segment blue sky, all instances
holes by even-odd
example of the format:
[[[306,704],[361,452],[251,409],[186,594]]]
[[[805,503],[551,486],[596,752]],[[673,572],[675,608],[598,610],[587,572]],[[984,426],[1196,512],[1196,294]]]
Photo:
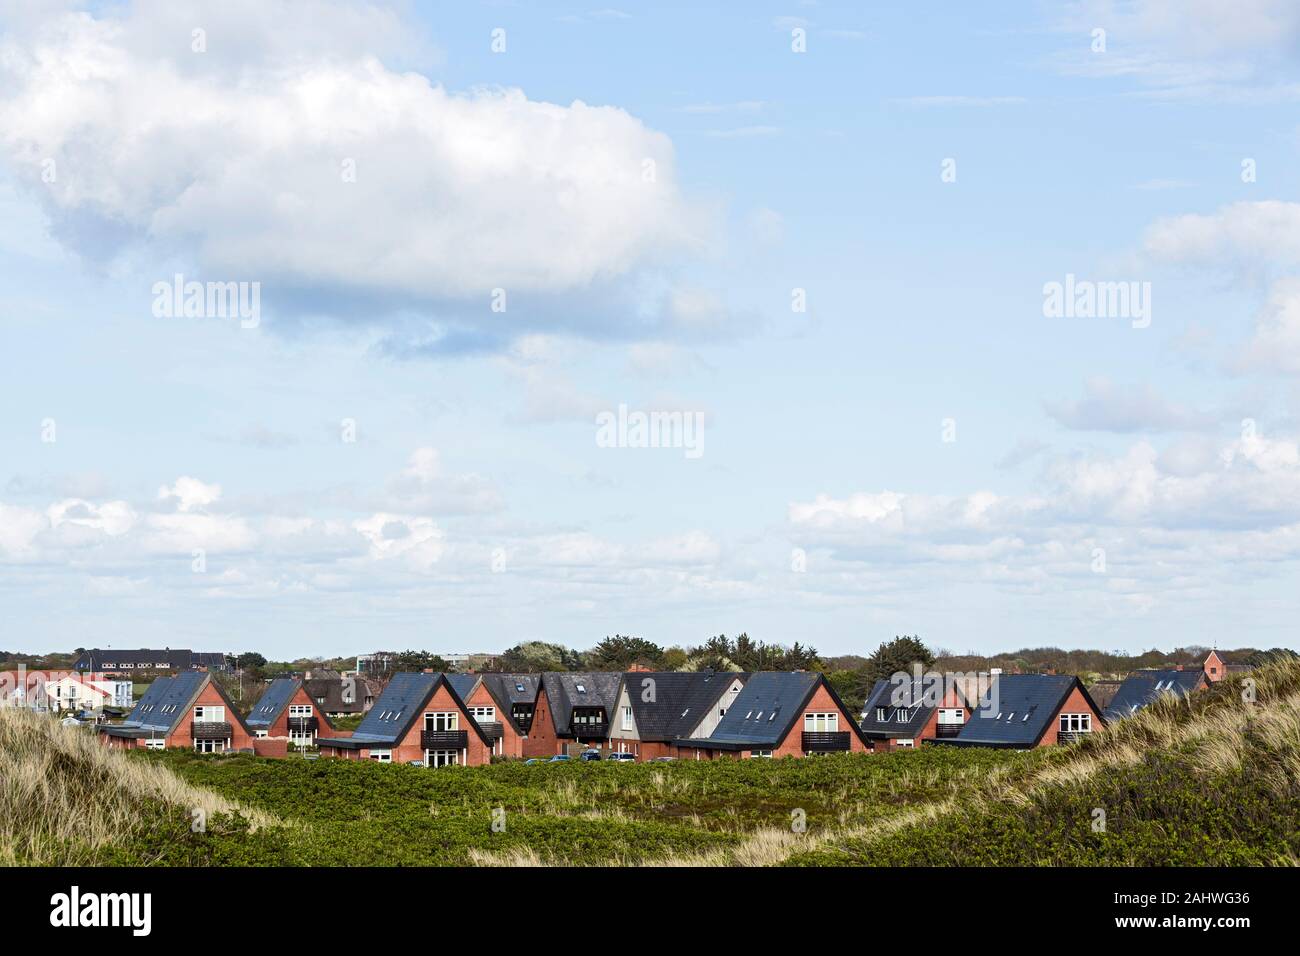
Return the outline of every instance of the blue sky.
[[[340,5],[303,3],[0,4],[0,647],[45,651],[90,645],[258,649],[273,657],[348,654],[385,646],[488,651],[533,638],[585,647],[614,631],[687,644],[724,631],[853,654],[905,631],[957,652],[1049,644],[1130,649],[1189,644],[1292,646],[1299,542],[1300,203],[1296,203],[1300,14],[1273,0],[998,5],[801,3]],[[259,284],[259,321],[155,315],[153,285],[185,279]],[[1044,316],[1045,283],[1081,281],[1150,283],[1150,320]],[[701,416],[703,450],[599,446],[596,419],[617,408]]]

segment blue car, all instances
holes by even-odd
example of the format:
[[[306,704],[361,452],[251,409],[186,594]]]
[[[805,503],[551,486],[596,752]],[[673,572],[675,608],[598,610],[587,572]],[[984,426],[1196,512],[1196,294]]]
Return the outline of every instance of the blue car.
[[[579,757],[583,761],[598,761],[602,759],[599,751],[594,749],[583,750]]]
[[[567,761],[571,758],[566,754],[552,756],[547,762],[560,762]]]

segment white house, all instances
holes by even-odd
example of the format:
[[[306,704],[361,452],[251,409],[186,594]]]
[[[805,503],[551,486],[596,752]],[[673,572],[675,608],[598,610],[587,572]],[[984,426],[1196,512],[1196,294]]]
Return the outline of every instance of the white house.
[[[100,678],[66,676],[45,685],[45,696],[49,709],[55,711],[98,710],[104,707],[110,707],[130,710],[133,706],[133,686],[131,681]]]

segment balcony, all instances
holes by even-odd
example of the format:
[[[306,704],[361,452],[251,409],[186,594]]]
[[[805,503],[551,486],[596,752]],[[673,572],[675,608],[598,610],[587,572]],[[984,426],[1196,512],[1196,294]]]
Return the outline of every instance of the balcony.
[[[850,732],[846,731],[832,732],[811,732],[805,731],[802,735],[802,748],[804,752],[846,752],[850,750]]]
[[[423,730],[420,737],[422,750],[462,750],[468,747],[468,732],[463,730],[447,731]]]
[[[313,716],[311,717],[288,717],[288,729],[291,734],[296,734],[300,735],[317,733],[319,729],[319,719]]]
[[[962,729],[963,724],[936,724],[936,739],[947,739],[957,737]]]
[[[497,740],[503,738],[503,725],[499,722],[479,722],[478,725],[483,734],[490,740]]]
[[[191,735],[194,740],[225,740],[232,737],[232,725],[228,722],[193,722],[192,726]]]
[[[572,725],[573,732],[576,739],[581,740],[587,740],[604,739],[607,735],[607,725],[602,722],[598,723],[576,723]]]
[[[1090,731],[1059,731],[1057,740],[1059,744],[1064,745],[1074,743],[1089,736]]]

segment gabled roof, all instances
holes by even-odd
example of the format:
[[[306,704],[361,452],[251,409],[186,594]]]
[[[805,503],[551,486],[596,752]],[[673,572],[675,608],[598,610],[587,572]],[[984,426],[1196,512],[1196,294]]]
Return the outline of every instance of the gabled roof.
[[[621,685],[626,689],[640,741],[667,741],[687,735],[712,708],[738,677],[743,681],[747,675],[730,672],[701,671],[697,672],[653,672],[637,671],[623,674]],[[653,695],[645,692],[653,687]]]
[[[256,729],[266,729],[278,718],[302,684],[301,680],[289,678],[276,678],[267,688],[254,706],[246,721],[248,727]]]
[[[177,671],[203,666],[212,669],[225,669],[227,665],[225,655],[218,652],[194,652],[188,649],[96,649],[83,650],[74,666],[74,670],[117,670],[126,665],[136,669],[154,669],[161,665]]]
[[[423,715],[426,705],[439,687],[445,686],[465,719],[465,730],[471,729],[491,748],[491,742],[466,709],[464,702],[445,673],[399,672],[394,674],[376,702],[350,737],[328,738],[318,737],[317,742],[320,746],[354,749],[375,747],[380,748],[395,746],[409,731],[415,720]]]
[[[188,671],[171,677],[160,677],[152,683],[137,703],[126,720],[119,724],[102,727],[100,731],[111,736],[128,737],[165,736],[173,731],[179,721],[185,716],[203,689],[210,683],[224,703],[228,721],[235,721],[246,733],[249,727],[220,684],[213,680],[208,672]]]
[[[1130,716],[1152,703],[1164,694],[1169,693],[1181,698],[1189,695],[1206,681],[1206,675],[1201,669],[1187,670],[1147,670],[1135,672],[1124,680],[1105,712],[1106,721],[1122,719]]]
[[[513,705],[522,704],[535,705],[541,683],[540,675],[532,674],[485,673],[480,676],[484,685],[497,703],[499,711],[515,730],[521,735],[525,732],[517,722],[513,713]]]
[[[583,673],[561,672],[547,672],[542,675],[542,683],[550,703],[553,721],[558,736],[572,736],[571,726],[572,712],[575,707],[601,707],[609,720],[616,702],[623,674],[615,672],[595,672]]]
[[[771,749],[779,745],[802,716],[807,705],[818,688],[825,688],[848,725],[842,729],[854,733],[866,746],[866,741],[857,723],[823,674],[814,672],[756,672],[749,676],[744,687],[709,738],[677,740],[678,745],[714,749],[738,750],[747,749]]]
[[[987,693],[957,736],[938,741],[945,744],[990,746],[1028,749],[1037,746],[1071,692],[1077,688],[1093,711],[1102,719],[1102,715],[1078,678],[1070,675],[1004,674],[995,677]],[[996,699],[996,711],[984,704]]]
[[[926,679],[913,677],[902,684],[885,678],[878,679],[867,697],[860,725],[864,736],[874,739],[914,739],[923,729],[949,689],[947,682],[940,690],[940,702],[927,703],[926,690],[932,693],[936,688],[927,686]],[[960,682],[954,682],[950,687],[957,694],[958,706],[973,710],[971,699],[977,692],[973,689],[967,691]],[[879,708],[885,708],[885,720],[879,720],[876,713]],[[905,710],[909,719],[899,722],[900,712]]]
[[[476,688],[480,680],[479,674],[448,673],[446,677],[448,682],[454,689],[463,701],[468,699]]]

